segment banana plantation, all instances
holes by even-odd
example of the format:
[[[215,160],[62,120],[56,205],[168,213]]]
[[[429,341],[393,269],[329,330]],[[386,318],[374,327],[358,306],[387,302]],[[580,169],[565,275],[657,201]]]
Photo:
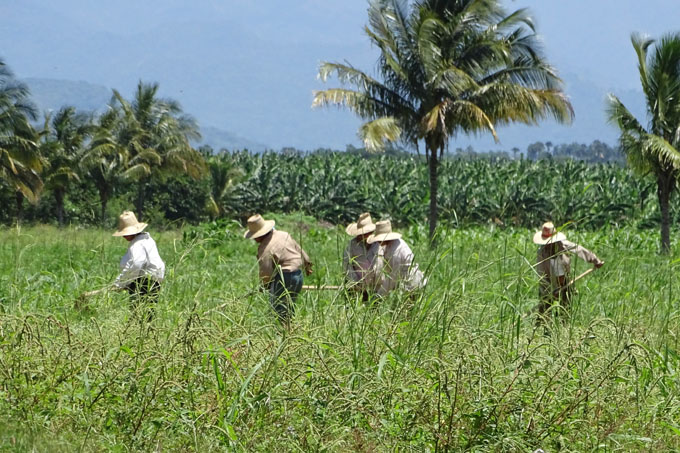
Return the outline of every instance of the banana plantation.
[[[456,227],[492,223],[502,226],[533,227],[548,218],[560,223],[575,222],[581,228],[594,229],[609,225],[633,224],[641,228],[656,228],[659,215],[654,181],[635,178],[628,169],[612,164],[592,165],[577,161],[525,160],[476,158],[466,159],[451,157],[441,161],[440,178],[440,218],[445,225]],[[279,154],[273,153],[257,155],[241,152],[213,157],[227,167],[238,169],[241,175],[234,178],[217,203],[226,215],[242,217],[252,212],[302,212],[332,223],[347,223],[364,211],[370,211],[379,217],[386,217],[401,225],[425,223],[428,213],[428,171],[421,157],[378,155],[369,159],[346,153]],[[676,219],[679,211],[674,203],[673,215]]]

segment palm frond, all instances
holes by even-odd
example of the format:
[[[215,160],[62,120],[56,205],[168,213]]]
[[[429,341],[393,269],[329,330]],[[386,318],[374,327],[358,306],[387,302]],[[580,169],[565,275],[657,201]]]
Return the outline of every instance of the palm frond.
[[[446,123],[447,129],[451,134],[455,134],[459,131],[476,134],[482,131],[487,131],[493,135],[495,141],[499,140],[492,119],[487,114],[485,110],[475,103],[465,100],[456,100],[446,106]]]
[[[146,163],[143,162],[130,166],[121,173],[121,178],[129,180],[138,180],[142,178],[151,174],[151,170],[150,166]]]
[[[359,134],[367,150],[373,152],[383,149],[387,141],[393,142],[399,140],[401,134],[401,130],[395,118],[391,117],[384,117],[365,123],[360,127]]]
[[[646,134],[641,143],[641,152],[653,159],[658,159],[663,167],[676,169],[676,171],[680,171],[680,152],[662,137],[652,134]]]
[[[543,119],[550,117],[559,122],[566,123],[571,121],[574,114],[573,109],[567,97],[561,91],[551,90],[541,90],[528,88],[512,83],[494,83],[485,86],[477,92],[471,94],[468,99],[481,107],[495,123],[502,124],[513,122],[518,122],[532,125]]]
[[[618,126],[621,131],[629,134],[633,134],[640,137],[647,132],[634,116],[616,96],[612,94],[608,94],[607,101],[607,106],[606,110],[607,114],[607,118],[610,123]]]

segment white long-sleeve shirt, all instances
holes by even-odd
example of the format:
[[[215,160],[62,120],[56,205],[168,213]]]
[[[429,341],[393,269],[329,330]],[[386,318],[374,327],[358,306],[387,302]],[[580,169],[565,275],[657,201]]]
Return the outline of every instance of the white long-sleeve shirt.
[[[164,279],[165,265],[160,256],[155,242],[148,233],[140,233],[129,243],[127,251],[120,261],[120,273],[113,285],[119,288],[125,288],[131,282],[140,277],[147,275],[160,282]]]
[[[378,294],[384,295],[394,290],[398,287],[408,291],[423,287],[427,281],[415,262],[413,261],[414,255],[409,246],[401,238],[387,242],[380,246],[373,267],[374,278],[376,283]]]

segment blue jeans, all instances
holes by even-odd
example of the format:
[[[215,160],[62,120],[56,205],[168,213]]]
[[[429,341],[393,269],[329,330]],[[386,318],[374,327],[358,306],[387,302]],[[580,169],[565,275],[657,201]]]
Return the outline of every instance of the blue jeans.
[[[303,276],[301,270],[297,270],[292,272],[277,272],[270,283],[269,289],[270,293],[270,303],[280,321],[287,322],[294,314],[294,303],[302,288],[303,282]]]

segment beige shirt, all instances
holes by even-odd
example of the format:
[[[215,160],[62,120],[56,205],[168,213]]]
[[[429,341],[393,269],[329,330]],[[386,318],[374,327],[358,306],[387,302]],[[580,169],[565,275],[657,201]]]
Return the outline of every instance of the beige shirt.
[[[363,241],[359,241],[357,238],[353,238],[349,243],[343,254],[343,268],[348,282],[353,283],[365,282],[371,270],[372,265],[379,248],[379,243],[368,244]]]
[[[600,260],[594,253],[579,245],[569,241],[565,240],[553,244],[556,249],[555,254],[551,244],[539,247],[537,255],[537,264],[536,268],[538,273],[541,278],[541,285],[547,287],[551,286],[555,288],[559,286],[556,281],[558,277],[564,276],[570,274],[570,257],[568,253],[574,254],[585,261],[596,265]]]
[[[300,269],[311,262],[309,257],[296,241],[288,233],[281,231],[273,230],[271,235],[259,244],[257,255],[259,266],[259,275],[263,284],[268,284],[274,275],[279,270],[286,272],[292,272]]]
[[[409,246],[401,239],[389,241],[379,247],[372,269],[372,277],[375,282],[378,294],[384,295],[400,287],[405,290],[408,291],[424,287],[427,281],[415,262],[413,260],[414,256]]]

